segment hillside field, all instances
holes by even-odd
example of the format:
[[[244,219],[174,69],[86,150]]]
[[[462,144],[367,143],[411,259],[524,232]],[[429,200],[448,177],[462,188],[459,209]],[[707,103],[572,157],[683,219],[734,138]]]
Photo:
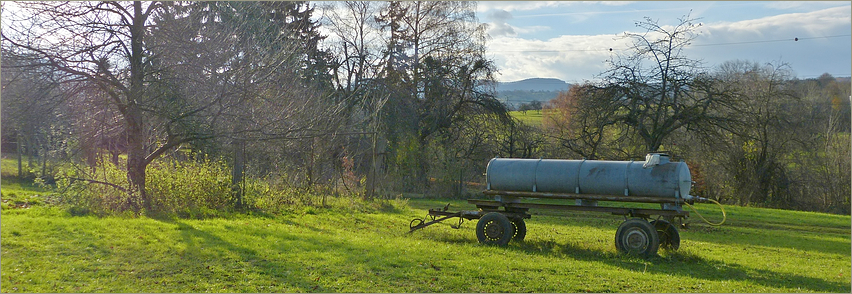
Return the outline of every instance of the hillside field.
[[[425,216],[427,209],[451,204],[450,210],[475,209],[463,200],[422,199],[416,198],[363,202],[349,198],[331,198],[329,208],[304,207],[277,214],[252,213],[205,219],[73,216],[63,209],[35,202],[45,192],[4,179],[2,190],[4,202],[0,235],[2,292],[726,292],[850,292],[850,216],[727,206],[728,221],[720,227],[710,227],[695,217],[689,219],[689,228],[681,230],[681,249],[675,252],[660,251],[660,256],[644,259],[617,253],[613,243],[615,230],[623,217],[597,213],[532,210],[526,239],[503,248],[478,245],[474,232],[475,221],[465,222],[459,230],[448,227],[449,221],[407,234],[410,219]],[[700,212],[716,222],[721,216],[716,206],[696,205]],[[12,205],[6,200],[24,195],[23,205]]]
[[[527,111],[512,111],[508,113],[515,118],[528,125],[536,127],[540,127],[542,125],[542,121],[543,117],[542,110],[531,110]]]

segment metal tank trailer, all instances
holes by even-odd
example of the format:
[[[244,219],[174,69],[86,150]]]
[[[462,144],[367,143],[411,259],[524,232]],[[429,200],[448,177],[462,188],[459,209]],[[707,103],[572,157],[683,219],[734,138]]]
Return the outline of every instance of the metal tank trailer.
[[[488,163],[486,170],[486,189],[482,193],[494,196],[494,200],[467,200],[478,207],[477,211],[448,212],[448,205],[440,209],[430,209],[427,218],[411,220],[410,232],[453,218],[459,217],[457,228],[466,220],[479,219],[475,231],[480,243],[504,246],[511,240],[523,240],[526,234],[525,220],[532,216],[527,213],[530,208],[602,212],[625,216],[625,221],[620,224],[616,232],[615,244],[618,251],[646,256],[655,254],[660,247],[676,250],[680,244],[680,237],[674,222],[690,216],[682,207],[697,202],[716,201],[689,195],[693,182],[687,165],[683,162],[672,162],[669,155],[660,153],[647,154],[645,162],[625,161],[535,159],[495,158]],[[600,206],[597,201],[655,203],[661,206],[657,209]],[[525,200],[548,199],[574,200],[574,204],[533,203]]]

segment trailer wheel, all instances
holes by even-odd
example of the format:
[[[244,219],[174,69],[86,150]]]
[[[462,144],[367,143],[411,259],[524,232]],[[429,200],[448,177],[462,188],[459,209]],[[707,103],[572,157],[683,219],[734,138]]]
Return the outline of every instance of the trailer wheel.
[[[637,218],[630,219],[622,223],[618,228],[616,234],[615,243],[617,250],[621,252],[643,256],[651,256],[656,254],[660,244],[660,239],[655,228],[647,220]]]
[[[514,234],[513,225],[511,221],[503,214],[496,212],[491,212],[486,214],[481,218],[479,220],[476,227],[476,234],[479,242],[488,245],[506,246],[512,238]]]
[[[660,248],[672,250],[676,250],[679,248],[680,242],[679,232],[677,231],[676,226],[672,225],[669,221],[665,220],[656,220],[650,222],[655,228],[659,237],[660,241]]]
[[[512,240],[515,241],[523,241],[525,237],[526,233],[526,228],[525,223],[523,219],[516,219],[518,220],[513,220],[511,221],[513,229],[514,234]]]

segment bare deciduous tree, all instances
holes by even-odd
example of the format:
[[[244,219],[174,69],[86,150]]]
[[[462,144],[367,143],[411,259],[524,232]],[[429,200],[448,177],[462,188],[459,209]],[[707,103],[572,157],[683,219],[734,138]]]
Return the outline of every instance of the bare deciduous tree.
[[[118,115],[126,141],[128,190],[130,195],[125,207],[138,211],[153,208],[145,189],[146,166],[166,152],[186,143],[215,138],[229,138],[233,140],[265,140],[290,137],[324,131],[320,126],[333,120],[335,108],[322,108],[323,93],[313,86],[305,71],[315,70],[317,61],[307,48],[318,40],[302,33],[309,29],[301,23],[292,27],[279,21],[297,17],[293,15],[270,16],[269,12],[280,11],[278,6],[254,2],[244,3],[110,2],[19,2],[20,9],[3,19],[3,43],[34,56],[45,66],[64,73],[65,83],[87,83],[95,86]]]
[[[614,115],[617,120],[624,124],[644,142],[645,152],[658,151],[670,134],[681,128],[701,128],[707,125],[719,125],[724,118],[711,115],[714,108],[723,107],[730,104],[726,100],[731,97],[715,85],[715,81],[703,69],[700,61],[686,57],[683,51],[695,37],[696,31],[700,25],[688,15],[680,19],[680,23],[670,28],[659,24],[654,20],[648,18],[636,23],[637,27],[644,29],[645,33],[626,33],[625,37],[632,39],[633,44],[627,55],[617,56],[610,61],[611,67],[603,76],[604,86],[616,91],[609,102],[620,106]]]
[[[334,37],[330,45],[336,53],[339,65],[336,70],[337,74],[333,76],[336,82],[337,87],[348,92],[356,92],[368,82],[376,77],[381,57],[381,44],[379,26],[375,19],[380,7],[380,3],[372,1],[343,1],[341,2],[332,2],[324,7],[324,22],[331,31]]]
[[[168,133],[153,134],[144,105],[149,100],[145,92],[146,69],[150,56],[147,56],[144,39],[151,24],[151,17],[162,5],[156,2],[145,3],[139,2],[128,3],[120,2],[28,2],[16,4],[21,7],[16,13],[4,18],[2,36],[4,42],[37,56],[45,65],[69,75],[68,81],[91,82],[109,95],[110,100],[120,113],[127,132],[127,170],[131,194],[128,205],[137,211],[150,205],[145,190],[145,167],[155,158],[165,151],[188,140]],[[155,135],[166,135],[162,140],[156,140]]]
[[[584,158],[591,159],[601,158],[607,146],[606,142],[612,142],[625,135],[613,126],[619,122],[616,115],[618,104],[610,103],[613,99],[606,95],[614,95],[613,91],[606,88],[602,89],[590,84],[573,86],[568,92],[562,92],[555,98],[549,102],[544,112],[542,124],[549,137],[554,139],[561,146]]]
[[[3,47],[2,62],[2,130],[4,143],[9,142],[15,142],[19,178],[25,176],[26,170],[23,165],[23,155],[28,153],[28,170],[37,170],[34,163],[37,158],[42,168],[39,176],[45,176],[49,154],[66,150],[60,150],[61,146],[57,146],[56,141],[63,142],[67,141],[55,137],[69,130],[69,118],[58,115],[62,110],[62,102],[66,96],[62,93],[60,84],[61,74],[53,71],[49,68],[34,66],[38,63],[33,55],[20,55]]]

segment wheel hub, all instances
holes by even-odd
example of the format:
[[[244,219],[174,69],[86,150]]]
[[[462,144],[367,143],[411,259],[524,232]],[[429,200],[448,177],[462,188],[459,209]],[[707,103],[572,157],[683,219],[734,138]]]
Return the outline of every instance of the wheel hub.
[[[487,223],[485,227],[485,234],[487,238],[496,240],[497,239],[498,239],[502,236],[503,232],[502,228],[495,222],[491,222]]]
[[[647,247],[649,243],[648,237],[645,233],[638,229],[634,229],[626,233],[624,238],[626,247],[631,251],[641,251]]]

